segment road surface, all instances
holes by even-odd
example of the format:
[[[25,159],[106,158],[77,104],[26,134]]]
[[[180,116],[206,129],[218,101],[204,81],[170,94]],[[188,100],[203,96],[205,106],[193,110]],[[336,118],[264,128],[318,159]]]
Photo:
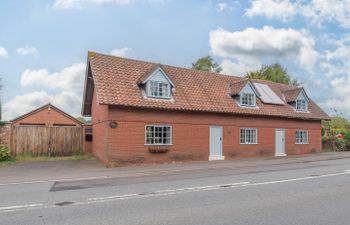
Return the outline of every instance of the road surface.
[[[39,225],[43,224],[58,225],[110,225],[147,224],[151,225],[176,224],[198,224],[202,225],[219,224],[300,225],[318,225],[350,225],[350,158],[339,159],[315,161],[303,161],[284,163],[277,163],[273,160],[269,163],[260,164],[250,160],[247,166],[233,166],[237,161],[225,162],[225,164],[215,163],[207,163],[195,168],[184,164],[183,168],[188,168],[168,171],[164,165],[163,170],[156,173],[132,173],[133,170],[125,176],[112,175],[87,176],[79,178],[65,179],[55,179],[15,182],[0,182],[0,225]],[[124,168],[124,172],[129,170]]]

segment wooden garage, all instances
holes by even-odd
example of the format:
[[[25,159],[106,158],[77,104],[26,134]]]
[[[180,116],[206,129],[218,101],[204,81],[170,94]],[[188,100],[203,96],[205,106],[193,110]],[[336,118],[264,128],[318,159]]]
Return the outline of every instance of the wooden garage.
[[[45,105],[27,113],[16,118],[11,121],[11,140],[10,147],[13,155],[24,154],[30,154],[34,156],[46,155],[47,156],[68,156],[81,153],[84,151],[84,140],[85,142],[83,124],[78,120],[50,103]]]

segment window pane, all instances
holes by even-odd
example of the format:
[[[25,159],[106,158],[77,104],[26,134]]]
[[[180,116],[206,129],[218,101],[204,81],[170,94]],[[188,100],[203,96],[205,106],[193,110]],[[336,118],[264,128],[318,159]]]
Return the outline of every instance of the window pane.
[[[155,125],[153,126],[149,125],[151,126],[146,126],[146,144],[171,144],[171,127],[169,126],[163,126]]]
[[[242,105],[251,106],[255,106],[255,96],[254,94],[244,93],[242,94],[241,103]]]

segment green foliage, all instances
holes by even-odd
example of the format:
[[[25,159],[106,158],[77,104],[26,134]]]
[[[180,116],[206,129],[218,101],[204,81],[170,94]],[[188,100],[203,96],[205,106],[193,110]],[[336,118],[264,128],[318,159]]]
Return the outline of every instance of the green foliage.
[[[0,161],[7,161],[11,160],[12,156],[11,158],[11,153],[9,148],[5,146],[1,145],[0,148]]]
[[[86,119],[84,117],[78,116],[80,117],[75,118],[82,123],[86,123]]]
[[[350,151],[350,122],[346,119],[342,117],[338,116],[336,116],[331,118],[331,120],[327,121],[322,121],[322,129],[323,139],[322,137],[323,148],[328,150],[339,151]],[[339,134],[343,134],[343,138],[338,138],[335,136]]]
[[[200,57],[195,63],[192,63],[192,69],[199,70],[203,71],[212,72],[218,73],[222,71],[222,69],[219,65],[219,64],[215,62],[211,56]]]
[[[332,117],[331,120],[327,121],[322,121],[322,126],[325,130],[332,131],[336,131],[338,129],[344,129],[349,131],[350,129],[350,122],[346,119],[342,117],[338,116],[334,116],[336,117]]]
[[[291,78],[291,76],[287,73],[287,69],[283,67],[280,64],[276,63],[275,64],[262,66],[259,70],[255,71],[249,72],[245,75],[246,78],[262,80],[267,80],[279,83],[295,85],[295,86],[299,85],[299,82],[295,79]]]
[[[348,140],[342,139],[335,139],[335,145],[336,151],[346,151],[347,149],[347,144],[348,146],[347,141]]]

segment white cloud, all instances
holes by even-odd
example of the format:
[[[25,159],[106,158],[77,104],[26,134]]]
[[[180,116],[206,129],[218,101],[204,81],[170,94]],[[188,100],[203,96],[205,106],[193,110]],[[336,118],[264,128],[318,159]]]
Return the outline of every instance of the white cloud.
[[[275,19],[285,21],[287,21],[293,18],[297,11],[297,6],[289,1],[290,0],[254,0],[251,4],[250,8],[246,9],[245,16],[252,17],[259,16],[263,16],[269,19]]]
[[[216,56],[227,58],[232,58],[237,59],[241,62],[260,63],[262,59],[268,59],[268,58],[276,60],[284,59],[292,61],[298,64],[308,70],[312,69],[318,57],[318,53],[314,49],[315,42],[313,38],[304,31],[295,30],[290,28],[288,29],[276,29],[270,26],[266,26],[261,29],[252,28],[248,28],[242,31],[230,32],[220,28],[209,33],[211,52]]]
[[[132,51],[132,49],[127,47],[122,48],[116,49],[115,49],[110,52],[110,54],[114,56],[125,57],[129,55]]]
[[[216,7],[215,7],[218,12],[222,12],[226,10],[224,9],[227,9],[228,5],[226,2],[224,2],[216,4]]]
[[[322,26],[323,23],[328,22],[336,22],[341,26],[346,28],[350,28],[350,0],[312,0],[310,3],[302,5],[300,9],[303,16],[309,19],[315,24]]]
[[[85,63],[77,63],[65,68],[59,72],[49,73],[48,69],[44,69],[34,70],[28,69],[23,72],[21,78],[20,83],[22,86],[35,85],[39,85],[47,87],[59,89],[73,92],[80,91],[84,84],[84,76],[86,67]]]
[[[225,2],[220,2],[215,5],[215,10],[220,13],[226,11],[231,11],[235,9],[236,8],[240,7],[240,3],[237,1],[229,1]]]
[[[51,95],[44,91],[37,91],[29,93],[22,95],[18,95],[3,105],[3,112],[4,110],[3,119],[6,120],[10,120],[15,118],[36,108],[51,102],[54,105],[75,116],[79,115],[81,108],[81,98],[79,95],[69,92],[64,91],[60,93]]]
[[[239,62],[234,62],[228,59],[224,59],[221,63],[220,66],[222,69],[221,73],[224,74],[238,76],[244,76],[247,72],[254,71],[260,68],[261,66],[261,64],[260,63],[254,64],[250,64],[247,62],[243,62],[237,61]]]
[[[333,109],[332,111],[336,110],[338,114],[340,113],[344,113],[344,116],[350,117],[350,52],[350,36],[345,36],[344,38],[337,40],[332,40],[335,44],[335,48],[331,50],[324,51],[321,57],[320,67],[322,71],[328,78],[329,89],[328,93],[331,93],[323,100],[322,106],[327,109]]]
[[[4,47],[0,46],[0,58],[8,58],[8,54],[6,49]]]
[[[34,47],[30,46],[26,46],[24,47],[20,47],[17,49],[17,53],[23,55],[34,55],[38,54],[38,50]]]
[[[162,3],[167,0],[55,0],[53,7],[59,9],[81,9],[85,7],[86,5],[91,4],[99,5],[108,3],[118,5],[125,5],[133,3],[152,2],[158,3]]]
[[[4,113],[3,116],[5,120],[9,120],[27,112],[50,102],[68,113],[72,114],[74,116],[79,115],[81,110],[81,105],[85,73],[85,63],[77,63],[63,69],[58,72],[49,73],[47,69],[32,70],[30,69],[25,70],[22,74],[20,82],[22,86],[28,86],[30,85],[42,87],[42,91],[36,91],[28,93],[22,95],[18,95],[11,99],[3,105],[3,109]]]
[[[350,28],[350,0],[315,0],[307,1],[275,0],[253,0],[249,8],[246,9],[245,15],[249,17],[259,16],[263,16],[269,19],[275,19],[283,21],[287,21],[298,15],[304,16],[308,21],[321,27],[325,23],[333,22],[338,24],[342,27],[346,28]]]

